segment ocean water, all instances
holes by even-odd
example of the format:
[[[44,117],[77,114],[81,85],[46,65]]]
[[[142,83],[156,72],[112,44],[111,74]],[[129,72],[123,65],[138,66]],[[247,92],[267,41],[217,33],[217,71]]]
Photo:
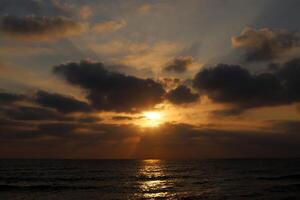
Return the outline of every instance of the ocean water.
[[[53,199],[57,200],[98,199],[211,199],[217,200],[232,199],[267,199],[283,199],[285,200],[300,199],[300,159],[259,159],[240,160],[235,160],[0,160],[0,200],[18,199],[27,200],[35,200],[40,199],[44,200]]]

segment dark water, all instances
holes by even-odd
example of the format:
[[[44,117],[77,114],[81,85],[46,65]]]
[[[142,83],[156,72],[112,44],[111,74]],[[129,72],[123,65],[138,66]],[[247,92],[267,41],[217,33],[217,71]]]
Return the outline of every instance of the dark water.
[[[83,199],[201,199],[283,199],[287,200],[300,199],[300,159],[279,160],[190,160],[186,161],[140,160],[0,160],[0,199],[20,199],[24,200],[31,199],[33,200],[40,199],[70,200]]]

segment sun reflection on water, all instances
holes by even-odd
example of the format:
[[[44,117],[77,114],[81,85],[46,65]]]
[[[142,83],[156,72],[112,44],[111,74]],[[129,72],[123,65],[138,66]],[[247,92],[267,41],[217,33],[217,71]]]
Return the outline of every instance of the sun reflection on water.
[[[147,199],[162,198],[170,197],[172,195],[168,192],[172,186],[172,182],[166,179],[166,176],[164,170],[164,162],[160,160],[156,160],[150,159],[152,160],[144,160],[141,162],[141,166],[138,173],[139,173],[138,176],[141,181],[140,182],[140,189],[142,193],[142,197]]]

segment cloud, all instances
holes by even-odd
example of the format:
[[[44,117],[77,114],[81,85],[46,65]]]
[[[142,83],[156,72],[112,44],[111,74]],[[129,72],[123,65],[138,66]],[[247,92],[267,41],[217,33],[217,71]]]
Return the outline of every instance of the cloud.
[[[178,78],[174,78],[164,77],[162,78],[160,78],[159,81],[164,87],[164,88],[171,89],[178,87],[182,82],[182,80]]]
[[[193,58],[189,56],[185,56],[183,57],[179,57],[172,60],[167,63],[163,70],[169,72],[182,73],[186,72],[189,66],[189,65],[193,63]]]
[[[77,121],[89,123],[93,120],[93,122],[100,121],[101,119],[88,115],[94,113],[90,106],[86,103],[69,96],[65,96],[60,94],[54,93],[50,93],[43,91],[38,91],[33,93],[32,92],[24,94],[18,94],[10,92],[0,92],[0,118],[3,117],[11,120],[32,121]],[[69,115],[74,113],[81,114],[76,116]]]
[[[15,94],[4,92],[0,92],[0,103],[5,104],[9,104],[14,102],[19,101],[24,99],[24,96],[23,95]]]
[[[84,123],[95,123],[101,121],[101,118],[97,117],[89,116],[85,117],[78,118],[80,119],[77,121]]]
[[[93,13],[93,12],[90,6],[86,5],[84,6],[82,6],[79,10],[79,14],[82,19],[86,20],[92,17]]]
[[[75,11],[76,10],[73,4],[68,3],[64,1],[56,0],[42,0],[44,1],[36,0],[1,0],[0,5],[0,15],[4,16],[7,15],[24,16],[28,15],[47,16],[66,16],[71,17]]]
[[[6,16],[1,19],[0,27],[0,31],[7,36],[13,38],[21,40],[55,40],[66,37],[78,35],[85,31],[86,28],[84,24],[80,23],[68,18],[63,17],[29,16],[22,17],[12,16]]]
[[[94,116],[95,114],[90,106],[86,103],[78,100],[72,97],[59,94],[55,93],[50,93],[43,91],[38,91],[34,93],[21,94],[17,94],[9,92],[0,92],[0,123],[1,125],[1,120],[6,119],[5,123],[7,123],[7,120],[11,120],[11,124],[18,124],[18,121],[29,121],[38,122],[43,121],[50,122],[48,121],[70,122],[83,124],[88,123],[96,123],[102,120],[98,115]]]
[[[150,108],[161,102],[162,102],[165,92],[162,85],[151,79],[143,79],[132,76],[128,76],[120,73],[108,71],[103,63],[95,63],[87,61],[82,61],[79,63],[68,63],[59,65],[53,68],[54,73],[61,76],[69,83],[76,86],[79,86],[88,92],[87,98],[91,103],[93,107],[99,110],[107,110],[121,112],[131,112]]]
[[[58,122],[55,122],[51,123],[47,123],[39,124],[38,126],[38,130],[41,134],[42,135],[52,135],[52,136],[68,138],[69,137],[76,137],[76,129],[78,129],[81,125],[78,123],[69,123],[63,122],[65,123]]]
[[[194,79],[193,84],[195,88],[201,92],[206,94],[213,100],[217,102],[226,103],[231,103],[236,104],[247,107],[255,107],[257,103],[262,104],[269,104],[279,89],[280,85],[276,77],[271,74],[267,74],[258,76],[250,74],[250,72],[242,67],[237,65],[232,65],[220,64],[213,68],[208,68],[204,69],[197,74]],[[264,80],[271,82],[267,84],[259,84],[259,82],[263,83]]]
[[[193,93],[190,88],[186,87],[188,86],[181,85],[176,88],[170,91],[167,95],[167,99],[174,104],[182,104],[191,103],[197,101],[199,96],[197,93]]]
[[[277,130],[281,130],[287,133],[287,134],[291,133],[292,134],[298,134],[300,131],[300,121],[296,120],[283,120],[281,121],[271,121],[272,126]]]
[[[211,114],[215,117],[224,117],[237,116],[241,114],[243,114],[244,110],[243,108],[227,108],[223,109],[211,111],[213,112]]]
[[[43,91],[39,91],[36,93],[35,102],[39,104],[46,107],[53,108],[60,112],[64,113],[81,112],[91,112],[91,108],[87,103],[74,99],[76,98],[61,95],[56,93],[50,93]]]
[[[114,20],[105,22],[99,23],[97,23],[93,26],[91,30],[93,31],[91,32],[97,33],[101,33],[111,31],[116,31],[123,28],[127,26],[127,22],[124,20]]]
[[[216,124],[212,125],[196,125],[176,123],[169,123],[163,124],[158,128],[153,129],[141,128],[132,124],[110,124],[102,123],[98,117],[89,114],[94,113],[83,113],[79,115],[75,115],[59,112],[51,106],[39,107],[35,105],[12,104],[6,105],[0,104],[0,152],[10,152],[10,155],[20,157],[22,155],[36,157],[42,148],[46,151],[42,157],[50,157],[54,149],[62,158],[70,155],[75,158],[85,152],[85,156],[99,158],[106,156],[115,156],[119,158],[129,156],[144,158],[150,156],[154,156],[158,149],[162,158],[187,158],[191,157],[195,158],[212,157],[246,157],[259,155],[264,156],[288,156],[295,155],[295,152],[299,152],[299,146],[300,138],[298,135],[300,124],[298,121],[270,121],[270,126],[264,129],[246,130],[218,128]],[[124,120],[129,121],[136,118],[134,117],[123,115],[114,115],[113,120]],[[33,98],[31,104],[35,103],[36,94],[26,97],[26,102]],[[182,149],[184,153],[178,155],[178,148]],[[47,93],[46,95],[55,96],[60,96],[56,94]],[[27,149],[34,149],[32,153],[28,153]],[[136,148],[132,153],[131,149],[132,145]],[[95,150],[101,154],[94,155]],[[86,149],[93,149],[93,151],[86,151]],[[70,149],[72,150],[72,154],[69,154]],[[110,151],[113,147],[114,151]],[[0,153],[1,156],[5,155]]]
[[[280,57],[287,53],[291,50],[295,48],[300,48],[300,38],[298,32],[292,32],[282,29],[278,30],[274,30],[264,29],[254,30],[250,28],[245,28],[242,32],[240,36],[236,36],[232,37],[232,47],[242,50],[245,61],[251,62],[256,61],[269,61]]]
[[[112,119],[113,120],[117,121],[130,120],[135,119],[133,117],[127,116],[113,116]]]
[[[107,42],[97,43],[90,45],[91,48],[94,52],[99,54],[103,57],[110,58],[110,62],[133,67],[140,69],[145,68],[151,69],[151,71],[161,71],[163,65],[165,67],[166,61],[174,59],[174,55],[179,54],[182,49],[184,45],[180,43],[172,42],[164,40],[156,41],[153,42],[149,41],[141,41],[121,39],[117,39]]]
[[[39,121],[44,120],[57,120],[59,121],[64,120],[68,120],[68,118],[52,110],[44,108],[33,107],[27,106],[18,106],[20,107],[16,107],[7,109],[4,110],[5,115],[10,119],[15,120],[26,120],[24,121],[31,120]]]
[[[114,40],[106,42],[99,44],[92,44],[91,47],[94,51],[103,55],[108,56],[114,56],[125,55],[136,54],[141,53],[147,51],[152,48],[151,47],[150,44],[149,44],[142,42],[143,43],[129,41],[125,40]]]
[[[152,7],[153,6],[149,4],[145,4],[138,7],[138,12],[141,14],[147,14],[151,11]]]
[[[138,77],[146,78],[147,77],[153,77],[155,76],[154,73],[151,68],[138,68],[126,65],[118,64],[113,64],[115,65],[110,65],[106,68],[110,71],[122,73],[129,75],[135,76]]]
[[[0,12],[1,14],[6,13],[10,13],[15,12],[22,15],[25,14],[29,14],[36,13],[40,11],[41,7],[40,3],[38,1],[30,0],[2,0],[0,3]]]
[[[176,53],[177,55],[179,51],[180,52],[183,47],[183,45],[179,43],[167,41],[157,41],[159,42],[149,43],[139,43],[141,44],[129,42],[128,47],[123,49],[125,53],[123,56],[122,55],[118,61],[126,65],[135,66],[133,67],[138,67],[142,66],[151,68],[154,72],[155,71],[161,70],[161,67],[165,64],[166,60],[169,60],[173,58]]]
[[[58,151],[53,155],[58,155],[63,157],[70,156],[77,158],[81,155],[91,158],[102,158],[106,157],[127,158],[143,158],[154,155],[159,150],[159,154],[161,158],[203,158],[253,157],[299,156],[299,145],[300,139],[299,135],[288,132],[283,127],[280,131],[264,130],[251,131],[243,130],[233,130],[219,129],[208,127],[195,126],[187,124],[164,124],[158,129],[145,129],[141,130],[130,124],[117,125],[115,124],[88,124],[64,122],[48,122],[35,125],[29,122],[19,123],[7,121],[0,121],[0,153],[4,149],[16,156],[23,155],[24,150],[28,150],[29,147],[36,150],[24,156],[35,157],[41,149],[45,150],[44,158],[51,157],[53,151]],[[182,153],[178,152],[178,148],[182,149]],[[135,147],[132,152],[131,144]],[[95,150],[98,154],[92,154]],[[17,144],[19,148],[14,148]],[[93,151],[85,151],[88,149]]]
[[[16,46],[10,45],[12,46],[8,46],[0,47],[0,54],[4,56],[26,56],[24,57],[35,55],[50,55],[54,53],[54,50],[50,48],[44,47],[35,46],[23,45],[14,45]],[[1,65],[0,68],[1,70]]]
[[[298,77],[300,76],[300,59],[295,59],[293,60],[281,65],[278,69],[273,72],[269,72],[254,74],[251,73],[246,69],[238,65],[232,65],[220,64],[212,68],[206,68],[197,73],[193,81],[193,86],[202,94],[204,94],[214,101],[220,103],[227,103],[232,105],[239,109],[245,109],[257,107],[283,105],[300,102],[300,82]]]

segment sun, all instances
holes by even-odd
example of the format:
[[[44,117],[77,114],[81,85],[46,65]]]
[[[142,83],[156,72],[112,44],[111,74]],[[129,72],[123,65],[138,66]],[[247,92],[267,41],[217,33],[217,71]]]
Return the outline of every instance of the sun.
[[[155,121],[156,120],[160,120],[162,116],[161,113],[157,112],[144,112],[144,116],[146,119]]]
[[[160,125],[162,122],[163,114],[159,112],[151,111],[147,111],[149,112],[145,112],[144,111],[143,116],[145,120],[143,124],[144,126],[153,127]]]

